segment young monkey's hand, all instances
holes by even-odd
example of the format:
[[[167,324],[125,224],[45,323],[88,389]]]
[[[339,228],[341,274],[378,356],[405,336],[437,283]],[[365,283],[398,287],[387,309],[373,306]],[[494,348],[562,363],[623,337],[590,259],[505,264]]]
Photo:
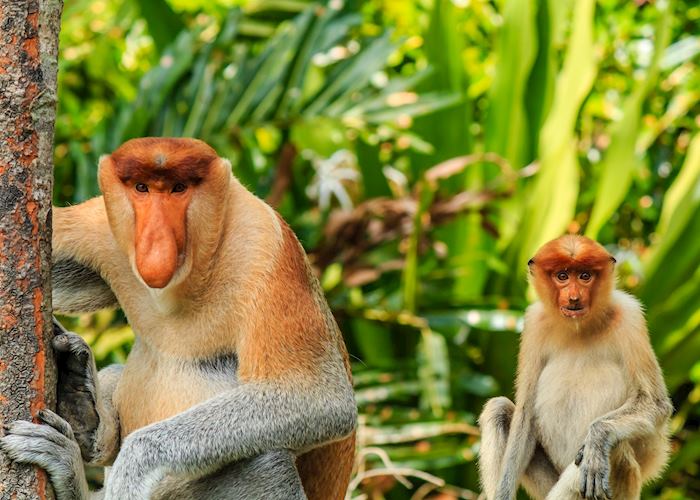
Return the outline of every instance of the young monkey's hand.
[[[582,498],[598,500],[613,498],[609,480],[610,476],[610,466],[609,453],[604,447],[595,445],[591,440],[587,439],[585,444],[579,450],[574,463],[579,467],[580,475],[579,491]]]

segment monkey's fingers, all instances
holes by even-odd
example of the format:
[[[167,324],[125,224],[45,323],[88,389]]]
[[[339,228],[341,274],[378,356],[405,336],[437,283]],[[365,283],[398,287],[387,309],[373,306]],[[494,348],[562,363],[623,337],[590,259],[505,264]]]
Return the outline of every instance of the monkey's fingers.
[[[587,484],[588,479],[587,474],[586,472],[582,470],[580,474],[580,477],[579,492],[582,498],[586,498]]]
[[[57,352],[66,353],[70,353],[80,357],[86,357],[90,354],[90,349],[87,343],[78,335],[72,332],[63,331],[62,333],[55,335],[52,341],[52,346]]]
[[[57,414],[47,408],[39,412],[38,416],[41,421],[59,432],[67,438],[71,440],[75,439],[73,431],[69,423]]]
[[[575,464],[576,466],[580,466],[581,463],[583,458],[584,451],[585,445],[582,445],[578,452],[576,457],[575,460]]]
[[[71,439],[51,426],[47,425],[35,424],[31,422],[18,420],[4,425],[5,433],[5,438],[12,436],[17,436],[25,438],[39,438],[53,443],[59,446],[63,447],[67,446]]]
[[[582,467],[581,470],[581,476],[580,483],[579,492],[582,498],[589,500],[595,499],[596,475],[591,467]]]
[[[5,426],[6,430],[5,436],[0,439],[0,449],[14,462],[39,466],[48,472],[58,500],[72,500],[88,498],[88,492],[78,445],[75,441],[69,439],[53,427],[48,425],[39,425],[28,422],[18,421]]]
[[[606,471],[600,474],[600,478],[597,484],[599,485],[599,492],[600,498],[604,499],[609,500],[613,498],[611,488],[609,482],[609,475]]]
[[[76,373],[82,377],[86,377],[91,367],[91,351],[89,345],[77,334],[70,332],[66,332],[55,336],[52,340],[52,345],[54,349],[58,354],[58,359],[59,371]]]

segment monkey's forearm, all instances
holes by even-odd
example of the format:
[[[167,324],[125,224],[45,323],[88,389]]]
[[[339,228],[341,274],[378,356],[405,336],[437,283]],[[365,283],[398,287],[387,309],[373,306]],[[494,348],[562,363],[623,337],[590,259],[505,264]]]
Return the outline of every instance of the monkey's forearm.
[[[661,394],[656,397],[645,393],[639,393],[627,401],[619,408],[600,417],[591,424],[586,440],[595,444],[599,447],[608,451],[620,442],[636,438],[650,436],[658,432],[665,424],[672,411],[672,405],[665,394]]]
[[[357,412],[350,383],[335,380],[331,383],[321,382],[305,388],[300,384],[286,383],[253,383],[245,384],[228,393],[213,398],[178,415],[136,431],[125,439],[106,484],[107,498],[139,498],[147,496],[149,491],[142,491],[168,473],[196,475],[216,468],[224,464],[255,456],[276,449],[304,450],[348,435],[355,428]]]

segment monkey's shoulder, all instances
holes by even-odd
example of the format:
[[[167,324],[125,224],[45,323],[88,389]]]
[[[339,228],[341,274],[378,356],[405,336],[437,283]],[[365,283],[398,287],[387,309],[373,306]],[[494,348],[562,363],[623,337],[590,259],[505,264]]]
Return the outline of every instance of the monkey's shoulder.
[[[616,319],[622,319],[626,321],[632,320],[638,322],[645,323],[644,312],[644,306],[637,298],[630,294],[621,290],[616,289],[612,293],[612,299],[611,301],[615,309]]]

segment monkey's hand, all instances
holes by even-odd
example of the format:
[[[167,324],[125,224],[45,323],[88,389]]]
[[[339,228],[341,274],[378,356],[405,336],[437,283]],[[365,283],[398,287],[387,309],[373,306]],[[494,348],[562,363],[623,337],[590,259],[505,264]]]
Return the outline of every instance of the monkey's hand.
[[[579,467],[580,476],[579,491],[582,497],[586,499],[602,500],[612,498],[612,492],[609,481],[610,475],[610,466],[609,449],[605,446],[598,444],[588,437],[585,443],[580,449],[575,460],[575,464]]]
[[[46,470],[49,476],[56,495],[57,500],[82,500],[87,499],[89,494],[79,446],[68,423],[56,414],[48,410],[41,410],[38,416],[44,425],[23,421],[15,421],[5,426],[5,435],[0,440],[0,447],[11,460],[21,463],[36,465]]]
[[[52,344],[57,356],[58,375],[57,394],[57,411],[69,424],[72,429],[85,461],[89,462],[94,458],[95,438],[100,421],[97,409],[96,371],[94,359],[89,346],[81,337],[74,333],[67,332],[56,327]]]

